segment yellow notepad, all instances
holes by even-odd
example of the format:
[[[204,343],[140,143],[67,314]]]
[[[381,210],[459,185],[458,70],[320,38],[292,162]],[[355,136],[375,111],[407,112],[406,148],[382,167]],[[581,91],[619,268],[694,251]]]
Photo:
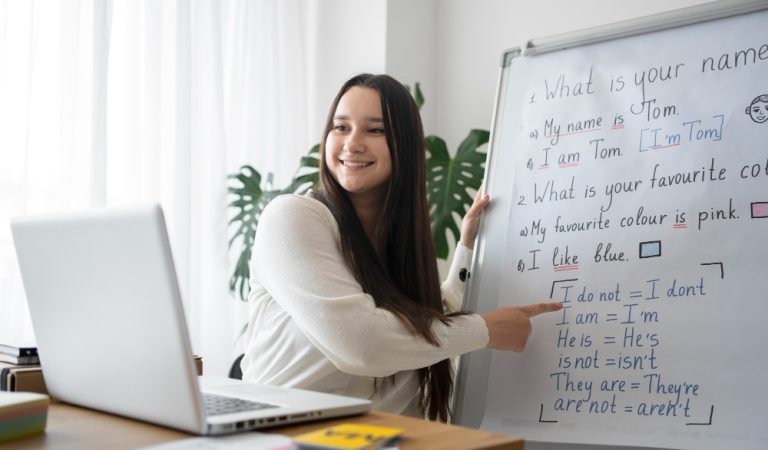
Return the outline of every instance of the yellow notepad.
[[[313,449],[370,450],[394,444],[405,430],[397,428],[350,424],[342,424],[293,437],[295,442],[300,445],[300,448]]]
[[[44,431],[46,425],[49,397],[43,394],[24,392],[0,392],[0,442]]]

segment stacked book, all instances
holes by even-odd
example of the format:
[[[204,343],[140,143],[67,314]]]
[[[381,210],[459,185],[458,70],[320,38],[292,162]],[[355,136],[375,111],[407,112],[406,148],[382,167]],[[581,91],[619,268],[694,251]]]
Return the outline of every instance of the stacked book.
[[[14,393],[4,392],[0,392],[0,442],[6,441],[24,436],[38,433],[44,431],[46,424],[49,399],[47,395],[23,392]]]
[[[47,394],[47,389],[44,380],[42,367],[38,364],[32,365],[22,365],[0,362],[0,391],[15,392],[33,392]],[[202,375],[203,371],[203,362],[201,356],[193,356],[198,375]],[[82,370],[86,371],[89,369],[85,368]]]
[[[35,365],[39,364],[39,358],[37,348],[32,344],[8,344],[0,343],[0,361],[17,365]]]
[[[16,343],[0,342],[0,391],[16,391],[35,392],[45,394],[47,391],[43,379],[39,361],[38,351],[34,344],[26,343]]]

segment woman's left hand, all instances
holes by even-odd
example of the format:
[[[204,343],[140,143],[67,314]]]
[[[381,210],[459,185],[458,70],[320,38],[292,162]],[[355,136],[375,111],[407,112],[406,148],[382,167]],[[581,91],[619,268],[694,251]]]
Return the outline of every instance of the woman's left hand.
[[[462,220],[461,227],[461,232],[460,243],[472,250],[479,226],[481,214],[486,208],[490,202],[490,198],[488,194],[485,195],[483,185],[477,192],[473,203]]]

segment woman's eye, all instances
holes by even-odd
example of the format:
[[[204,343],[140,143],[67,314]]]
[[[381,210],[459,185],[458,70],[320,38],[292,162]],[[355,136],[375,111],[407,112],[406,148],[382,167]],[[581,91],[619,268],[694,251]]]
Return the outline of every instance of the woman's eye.
[[[334,126],[334,130],[339,132],[343,132],[347,130],[347,129],[346,125],[340,124]]]
[[[386,131],[382,128],[373,128],[369,130],[370,133],[375,134],[384,134],[385,132]]]

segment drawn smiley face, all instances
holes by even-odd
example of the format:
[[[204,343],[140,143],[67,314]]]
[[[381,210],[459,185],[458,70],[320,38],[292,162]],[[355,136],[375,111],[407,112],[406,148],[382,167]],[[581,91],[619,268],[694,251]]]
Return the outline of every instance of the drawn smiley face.
[[[752,120],[757,123],[763,123],[768,121],[768,101],[765,101],[760,98],[754,100],[751,105],[746,109],[746,113],[749,114]]]

